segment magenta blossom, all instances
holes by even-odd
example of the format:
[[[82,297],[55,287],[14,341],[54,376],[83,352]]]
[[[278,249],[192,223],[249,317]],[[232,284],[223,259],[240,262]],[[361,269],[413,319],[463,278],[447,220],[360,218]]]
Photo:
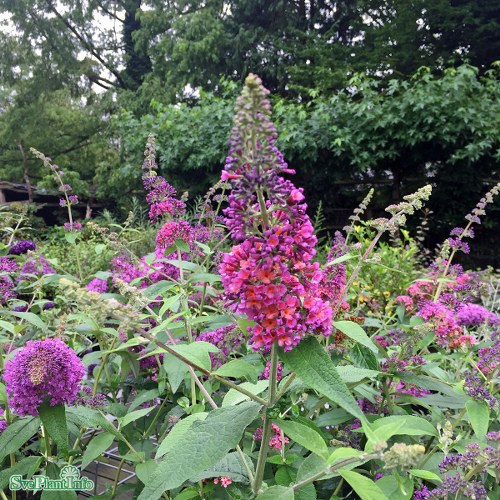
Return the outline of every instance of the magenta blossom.
[[[7,361],[3,375],[9,400],[9,405],[13,412],[19,415],[37,415],[39,406],[46,400],[52,406],[65,404],[69,405],[73,404],[78,395],[85,372],[85,368],[81,360],[76,356],[75,352],[59,339],[55,338],[49,338],[39,341],[28,341],[24,347],[17,351],[13,359]]]

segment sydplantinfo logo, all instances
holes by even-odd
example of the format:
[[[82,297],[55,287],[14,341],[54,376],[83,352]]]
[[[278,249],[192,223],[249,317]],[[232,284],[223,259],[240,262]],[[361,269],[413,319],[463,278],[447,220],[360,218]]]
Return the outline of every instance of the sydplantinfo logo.
[[[34,476],[30,479],[23,479],[21,475],[11,475],[9,483],[9,487],[11,491],[20,491],[18,490],[31,491],[45,490],[50,491],[88,491],[94,489],[94,482],[86,477],[80,477],[80,472],[76,466],[64,466],[60,472],[60,479],[52,479],[46,476]]]

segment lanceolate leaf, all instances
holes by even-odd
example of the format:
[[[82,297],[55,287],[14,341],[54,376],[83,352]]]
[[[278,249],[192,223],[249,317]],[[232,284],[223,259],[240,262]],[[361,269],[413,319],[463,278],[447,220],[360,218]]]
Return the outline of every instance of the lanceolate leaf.
[[[326,443],[320,434],[313,429],[301,423],[288,420],[277,420],[276,423],[287,436],[305,448],[320,456],[326,460],[329,456],[329,452]]]
[[[40,419],[37,417],[25,417],[27,418],[22,418],[15,421],[6,428],[0,435],[0,464],[6,456],[18,450],[37,432],[40,425]]]
[[[280,351],[280,357],[287,367],[296,373],[303,383],[325,396],[335,403],[342,407],[352,415],[364,421],[365,418],[356,401],[345,384],[340,377],[330,358],[314,337],[308,337],[302,341],[289,352]]]
[[[350,321],[337,321],[333,323],[333,326],[346,335],[357,342],[364,346],[370,350],[374,353],[378,353],[378,348],[367,335],[361,326],[354,322]]]
[[[16,475],[20,475],[26,478],[31,478],[41,463],[44,457],[29,456],[29,457],[24,458],[9,468],[0,471],[0,490],[5,490],[9,484],[9,480],[11,476]]]
[[[113,434],[106,432],[97,435],[91,439],[87,446],[82,459],[81,469],[84,470],[92,461],[98,457],[111,446],[115,438]]]
[[[344,479],[354,490],[357,493],[361,500],[389,500],[386,496],[374,481],[356,472],[352,471],[341,470],[339,473]]]
[[[290,487],[276,485],[269,488],[262,493],[257,496],[255,500],[294,500],[294,490]]]
[[[479,439],[483,439],[488,431],[489,423],[489,409],[486,403],[478,401],[471,399],[469,399],[466,404],[467,413],[472,427],[475,433]]]
[[[67,425],[65,409],[64,405],[50,406],[48,402],[44,402],[39,408],[39,415],[46,431],[57,445],[58,452],[65,454],[68,452],[68,441],[69,435]]]
[[[231,449],[235,448],[242,436],[245,429],[257,416],[261,405],[251,402],[246,402],[239,405],[215,410],[209,413],[206,420],[194,422],[189,431],[189,435],[184,439],[174,444],[163,460],[158,465],[149,482],[139,496],[138,500],[157,500],[164,492],[178,487],[188,479],[213,466],[223,458]]]

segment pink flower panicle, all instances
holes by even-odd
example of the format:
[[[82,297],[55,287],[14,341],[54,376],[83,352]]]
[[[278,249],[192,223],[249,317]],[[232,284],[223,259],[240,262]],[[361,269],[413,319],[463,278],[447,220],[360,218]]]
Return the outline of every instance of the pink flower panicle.
[[[336,291],[325,286],[328,277],[312,259],[316,253],[315,246],[317,242],[312,225],[307,215],[303,192],[280,175],[292,173],[275,144],[277,136],[275,128],[270,119],[271,106],[266,97],[268,93],[257,76],[249,75],[241,97],[237,101],[237,111],[231,135],[229,156],[222,177],[232,185],[228,200],[229,206],[224,212],[233,239],[241,243],[233,247],[230,253],[223,255],[220,272],[227,302],[233,305],[235,311],[244,314],[257,324],[249,329],[253,349],[268,350],[275,341],[286,350],[290,350],[308,333],[328,336],[332,330],[332,309],[329,294],[336,295]],[[339,272],[337,287],[342,286],[342,276]]]
[[[36,416],[40,405],[46,398],[51,406],[65,404],[70,405],[74,403],[80,390],[82,380],[85,374],[85,368],[82,362],[76,355],[72,349],[59,339],[55,338],[49,338],[39,341],[28,341],[24,347],[17,351],[13,359],[7,361],[3,377],[6,384],[6,389],[9,399],[9,405],[13,412],[21,416],[28,415]]]

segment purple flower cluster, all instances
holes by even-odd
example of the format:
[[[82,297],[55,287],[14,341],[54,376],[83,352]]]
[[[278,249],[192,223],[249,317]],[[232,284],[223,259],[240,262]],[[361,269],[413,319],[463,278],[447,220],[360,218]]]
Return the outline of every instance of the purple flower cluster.
[[[77,406],[85,406],[89,408],[98,409],[102,408],[108,404],[108,400],[104,394],[97,394],[93,395],[92,389],[86,385],[82,390],[82,394],[75,400],[74,404]]]
[[[209,332],[202,332],[197,336],[196,341],[200,341],[209,342],[221,350],[217,353],[210,353],[212,369],[215,369],[224,364],[231,352],[235,352],[240,346],[244,344],[244,337],[240,329],[232,324]]]
[[[145,154],[145,159],[143,165],[143,174],[142,178],[144,187],[148,192],[146,200],[150,207],[149,216],[151,221],[155,222],[164,215],[176,216],[184,213],[185,209],[185,205],[183,201],[176,199],[176,190],[162,177],[157,174],[156,153],[155,140],[154,136],[150,135],[146,146]]]
[[[374,336],[374,341],[382,347],[386,348],[392,346],[397,346],[407,337],[404,331],[400,329],[395,329],[387,332],[383,335],[378,335]]]
[[[484,381],[479,377],[466,372],[464,383],[464,389],[465,393],[474,399],[485,402],[492,408],[497,404],[498,400],[493,396],[491,394],[485,385]]]
[[[21,268],[21,273],[19,277],[20,280],[29,280],[34,278],[32,277],[37,277],[52,274],[56,272],[52,267],[45,256],[41,254],[30,256],[27,260],[26,260]]]
[[[492,325],[496,325],[500,324],[500,316],[496,315],[480,305],[471,303],[464,303],[459,305],[456,314],[456,319],[459,325],[464,326],[478,326],[485,323],[488,323]]]
[[[17,351],[13,359],[7,361],[3,377],[6,384],[6,389],[9,399],[9,405],[13,412],[19,415],[37,415],[40,404],[46,399],[51,406],[65,404],[72,405],[77,397],[85,371],[82,361],[76,356],[75,352],[59,339],[55,338],[49,338],[39,341],[28,341],[24,347]]]
[[[9,255],[19,255],[27,253],[29,251],[33,251],[37,248],[35,243],[31,240],[24,240],[17,242],[11,246],[8,252]]]
[[[427,497],[422,496],[418,498],[431,499],[451,498],[447,495],[453,495],[453,499],[457,493],[461,493],[466,498],[470,498],[476,500],[487,500],[487,492],[482,482],[478,481],[467,481],[458,473],[454,475],[445,477],[440,487],[434,489],[429,492]]]
[[[270,374],[271,362],[269,359],[266,363],[266,364],[265,368],[259,376],[259,380],[269,380]],[[283,368],[282,363],[278,361],[277,368],[277,372],[276,379],[279,383],[280,379],[281,381]]]
[[[108,289],[107,280],[103,280],[98,278],[94,278],[85,286],[88,290],[103,294],[104,293],[106,293]]]
[[[477,365],[483,374],[487,375],[492,376],[496,370],[500,367],[500,339],[496,340],[492,346],[479,349],[478,352],[479,359],[478,360]]]
[[[323,297],[329,300],[333,307],[338,306],[344,310],[349,310],[349,304],[343,299],[346,285],[346,269],[344,263],[331,264],[334,260],[346,254],[345,238],[338,230],[335,234],[333,243],[326,260],[326,264],[324,272],[324,276],[321,285],[320,292]]]
[[[3,419],[1,419],[0,422],[0,435],[7,427],[7,422]],[[0,409],[0,415],[1,417],[4,413],[4,411],[1,407]]]

